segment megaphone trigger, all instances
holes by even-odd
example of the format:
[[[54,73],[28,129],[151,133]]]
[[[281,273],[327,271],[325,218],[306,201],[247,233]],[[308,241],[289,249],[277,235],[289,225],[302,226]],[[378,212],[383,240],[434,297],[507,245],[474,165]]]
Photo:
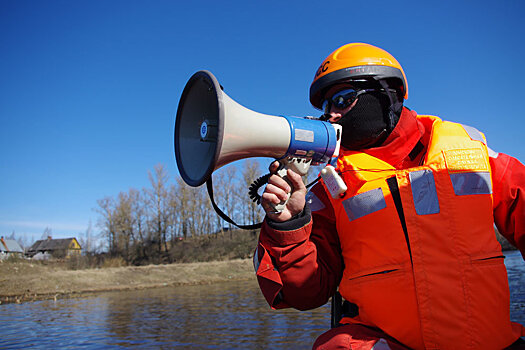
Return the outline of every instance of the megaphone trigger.
[[[287,173],[288,169],[290,169],[302,177],[307,175],[309,169],[313,159],[302,158],[296,157],[290,157],[279,160],[280,165],[277,171],[277,175],[284,179],[290,186],[291,190],[288,194],[286,200],[282,201],[276,205],[272,205],[273,210],[272,213],[279,213],[284,210],[292,192],[294,191],[294,187],[292,183],[289,179]]]

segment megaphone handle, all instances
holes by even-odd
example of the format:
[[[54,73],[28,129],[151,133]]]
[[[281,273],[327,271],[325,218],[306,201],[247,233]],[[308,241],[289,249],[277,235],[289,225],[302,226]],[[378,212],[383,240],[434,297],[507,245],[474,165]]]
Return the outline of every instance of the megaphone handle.
[[[287,170],[290,169],[297,173],[301,176],[305,176],[308,172],[312,159],[310,158],[301,158],[296,157],[292,158],[286,158],[278,161],[281,165],[276,173],[282,178],[289,184],[291,188],[291,192],[287,196],[286,200],[282,201],[278,204],[272,207],[273,209],[273,213],[279,213],[283,211],[288,201],[293,190],[293,186],[287,175]]]

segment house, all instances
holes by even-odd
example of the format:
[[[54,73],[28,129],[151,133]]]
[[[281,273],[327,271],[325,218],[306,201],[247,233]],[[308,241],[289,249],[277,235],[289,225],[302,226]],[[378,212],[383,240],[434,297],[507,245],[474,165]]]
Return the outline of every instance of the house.
[[[44,240],[38,240],[27,250],[27,254],[32,257],[39,253],[52,256],[58,258],[63,258],[68,257],[74,255],[80,255],[81,251],[81,247],[76,238],[54,239],[50,237]]]
[[[0,237],[0,259],[3,258],[10,256],[16,256],[21,257],[24,253],[22,248],[15,239],[4,239],[4,237]]]

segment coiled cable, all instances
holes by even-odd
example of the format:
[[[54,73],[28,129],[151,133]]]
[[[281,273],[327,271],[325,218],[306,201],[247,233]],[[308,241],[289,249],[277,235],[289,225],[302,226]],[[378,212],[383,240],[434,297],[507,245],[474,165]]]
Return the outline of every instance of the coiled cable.
[[[250,198],[254,202],[258,204],[260,204],[261,197],[258,193],[258,191],[261,187],[267,183],[269,178],[269,177],[273,174],[269,173],[262,176],[261,176],[255,180],[253,182],[249,187],[249,189],[248,193]],[[310,183],[311,184],[306,185],[306,188],[309,188],[319,181],[321,177],[320,176]]]

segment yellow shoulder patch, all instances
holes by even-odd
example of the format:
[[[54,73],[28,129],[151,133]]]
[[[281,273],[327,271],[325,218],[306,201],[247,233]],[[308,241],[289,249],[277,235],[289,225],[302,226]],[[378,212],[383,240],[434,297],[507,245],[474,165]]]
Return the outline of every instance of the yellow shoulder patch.
[[[465,172],[480,171],[489,171],[489,166],[483,154],[481,149],[455,149],[444,151],[445,159],[447,168],[449,173]]]

